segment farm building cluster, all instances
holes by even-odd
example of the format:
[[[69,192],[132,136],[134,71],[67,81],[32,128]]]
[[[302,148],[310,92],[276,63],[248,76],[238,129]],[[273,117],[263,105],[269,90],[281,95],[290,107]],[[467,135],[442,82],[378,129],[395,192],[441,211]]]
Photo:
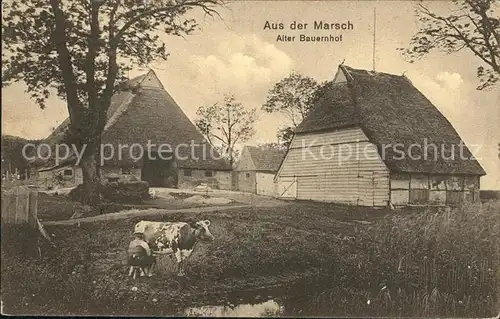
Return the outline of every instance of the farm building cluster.
[[[126,152],[118,159],[109,160],[101,167],[101,175],[132,175],[157,187],[192,188],[204,183],[214,189],[231,190],[289,199],[327,201],[363,206],[454,205],[479,199],[480,177],[486,174],[467,148],[454,128],[432,103],[416,88],[406,76],[356,69],[341,64],[332,82],[297,128],[287,151],[268,147],[244,146],[239,160],[234,168],[224,159],[213,160],[214,149],[168,93],[153,70],[128,82],[137,89],[117,93],[113,98],[102,140],[105,144],[161,144],[167,142],[172,146],[194,142],[206,146],[198,149],[195,159],[188,156],[172,156],[167,160],[134,160]],[[82,168],[74,164],[77,158],[73,157],[57,165],[48,160],[37,172],[37,181],[40,187],[71,187],[82,183]],[[45,141],[54,144],[61,140],[69,124],[66,119]],[[413,154],[398,152],[395,145],[406,147],[423,144],[436,145],[435,149],[422,151],[422,147],[412,147]],[[447,155],[436,154],[445,148]]]

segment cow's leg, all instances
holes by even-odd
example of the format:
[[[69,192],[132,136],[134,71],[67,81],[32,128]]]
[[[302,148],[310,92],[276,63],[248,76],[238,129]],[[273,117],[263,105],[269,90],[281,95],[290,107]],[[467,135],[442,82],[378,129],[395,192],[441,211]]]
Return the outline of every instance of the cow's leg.
[[[182,259],[181,266],[182,272],[185,276],[187,264],[187,261],[192,252],[192,249],[188,250],[181,250],[181,261]]]
[[[148,267],[148,277],[152,277],[153,275],[152,270],[153,268],[156,264],[156,256],[151,256],[151,263]]]
[[[133,275],[134,268],[135,267],[131,266],[130,265],[129,274],[128,273],[129,277]]]
[[[184,276],[183,268],[182,265],[183,257],[180,249],[177,248],[175,251],[175,255],[177,262],[177,275],[180,276]]]
[[[177,261],[177,265],[178,275],[181,276],[185,276],[185,270],[187,262],[187,260],[190,255],[192,251],[193,250],[183,250],[177,249],[175,253],[175,254]]]

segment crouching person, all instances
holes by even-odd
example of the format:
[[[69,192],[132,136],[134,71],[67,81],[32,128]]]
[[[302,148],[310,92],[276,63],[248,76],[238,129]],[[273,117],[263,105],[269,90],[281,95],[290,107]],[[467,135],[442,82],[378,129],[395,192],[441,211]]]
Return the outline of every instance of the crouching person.
[[[129,272],[129,276],[131,276],[135,279],[137,272],[140,272],[141,276],[147,275],[148,277],[152,277],[152,266],[154,262],[154,256],[152,256],[151,251],[149,246],[143,239],[143,233],[134,233],[135,238],[130,242],[128,249],[128,264],[130,267]]]

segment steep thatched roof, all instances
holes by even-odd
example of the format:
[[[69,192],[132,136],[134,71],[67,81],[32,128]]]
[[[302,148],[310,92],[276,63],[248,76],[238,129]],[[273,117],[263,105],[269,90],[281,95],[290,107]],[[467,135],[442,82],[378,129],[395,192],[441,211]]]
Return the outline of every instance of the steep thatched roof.
[[[137,146],[133,149],[131,158],[130,151],[132,144],[140,144],[146,152],[148,143],[152,151],[157,151],[160,145],[164,145],[161,150],[175,151],[178,146],[177,166],[186,168],[220,170],[231,170],[230,166],[224,159],[218,159],[218,154],[210,145],[164,88],[154,72],[150,71],[129,81],[128,85],[135,89],[121,91],[114,95],[108,113],[108,120],[102,136],[102,144],[112,144],[117,153],[119,145],[128,145],[130,148],[123,148],[121,156],[115,154],[112,159],[105,162],[106,165],[134,166],[139,164],[133,160],[140,157],[140,150]],[[45,140],[52,143],[60,142],[69,123],[68,118]],[[191,144],[195,145],[193,155],[190,148]],[[105,151],[105,157],[111,154]],[[106,151],[112,147],[106,147]],[[147,153],[143,156],[147,158]]]
[[[257,171],[277,172],[281,163],[284,158],[286,151],[281,150],[276,148],[260,147],[252,146],[246,146],[249,152],[251,158]]]
[[[370,140],[377,145],[382,156],[382,148],[386,145],[383,159],[389,169],[393,171],[444,174],[465,174],[482,175],[486,174],[478,162],[474,159],[463,160],[460,156],[460,145],[463,141],[451,124],[439,111],[411,82],[407,77],[378,72],[355,69],[341,64],[338,74],[347,80],[332,84],[331,88],[318,102],[296,130],[296,134],[302,134],[311,132],[338,129],[350,126],[357,126],[361,127]],[[407,150],[411,144],[421,145],[422,149],[415,147],[411,149],[412,158],[405,155],[403,159],[393,150]],[[437,158],[432,147],[427,147],[428,153],[426,157],[422,153],[425,145],[435,144],[438,148]],[[467,147],[463,147],[463,157],[471,158],[471,152]],[[387,145],[403,144],[402,148],[387,147]],[[441,157],[441,146],[446,152]],[[450,153],[454,150],[453,159]]]

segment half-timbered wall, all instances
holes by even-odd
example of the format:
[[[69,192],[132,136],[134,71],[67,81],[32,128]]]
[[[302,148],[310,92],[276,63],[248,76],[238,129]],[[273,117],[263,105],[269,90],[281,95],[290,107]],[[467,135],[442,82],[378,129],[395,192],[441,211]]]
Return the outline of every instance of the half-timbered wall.
[[[390,180],[391,192],[391,202],[394,206],[415,205],[459,205],[465,201],[472,202],[479,200],[479,176],[453,175],[422,174],[420,173],[400,173],[392,172]]]

